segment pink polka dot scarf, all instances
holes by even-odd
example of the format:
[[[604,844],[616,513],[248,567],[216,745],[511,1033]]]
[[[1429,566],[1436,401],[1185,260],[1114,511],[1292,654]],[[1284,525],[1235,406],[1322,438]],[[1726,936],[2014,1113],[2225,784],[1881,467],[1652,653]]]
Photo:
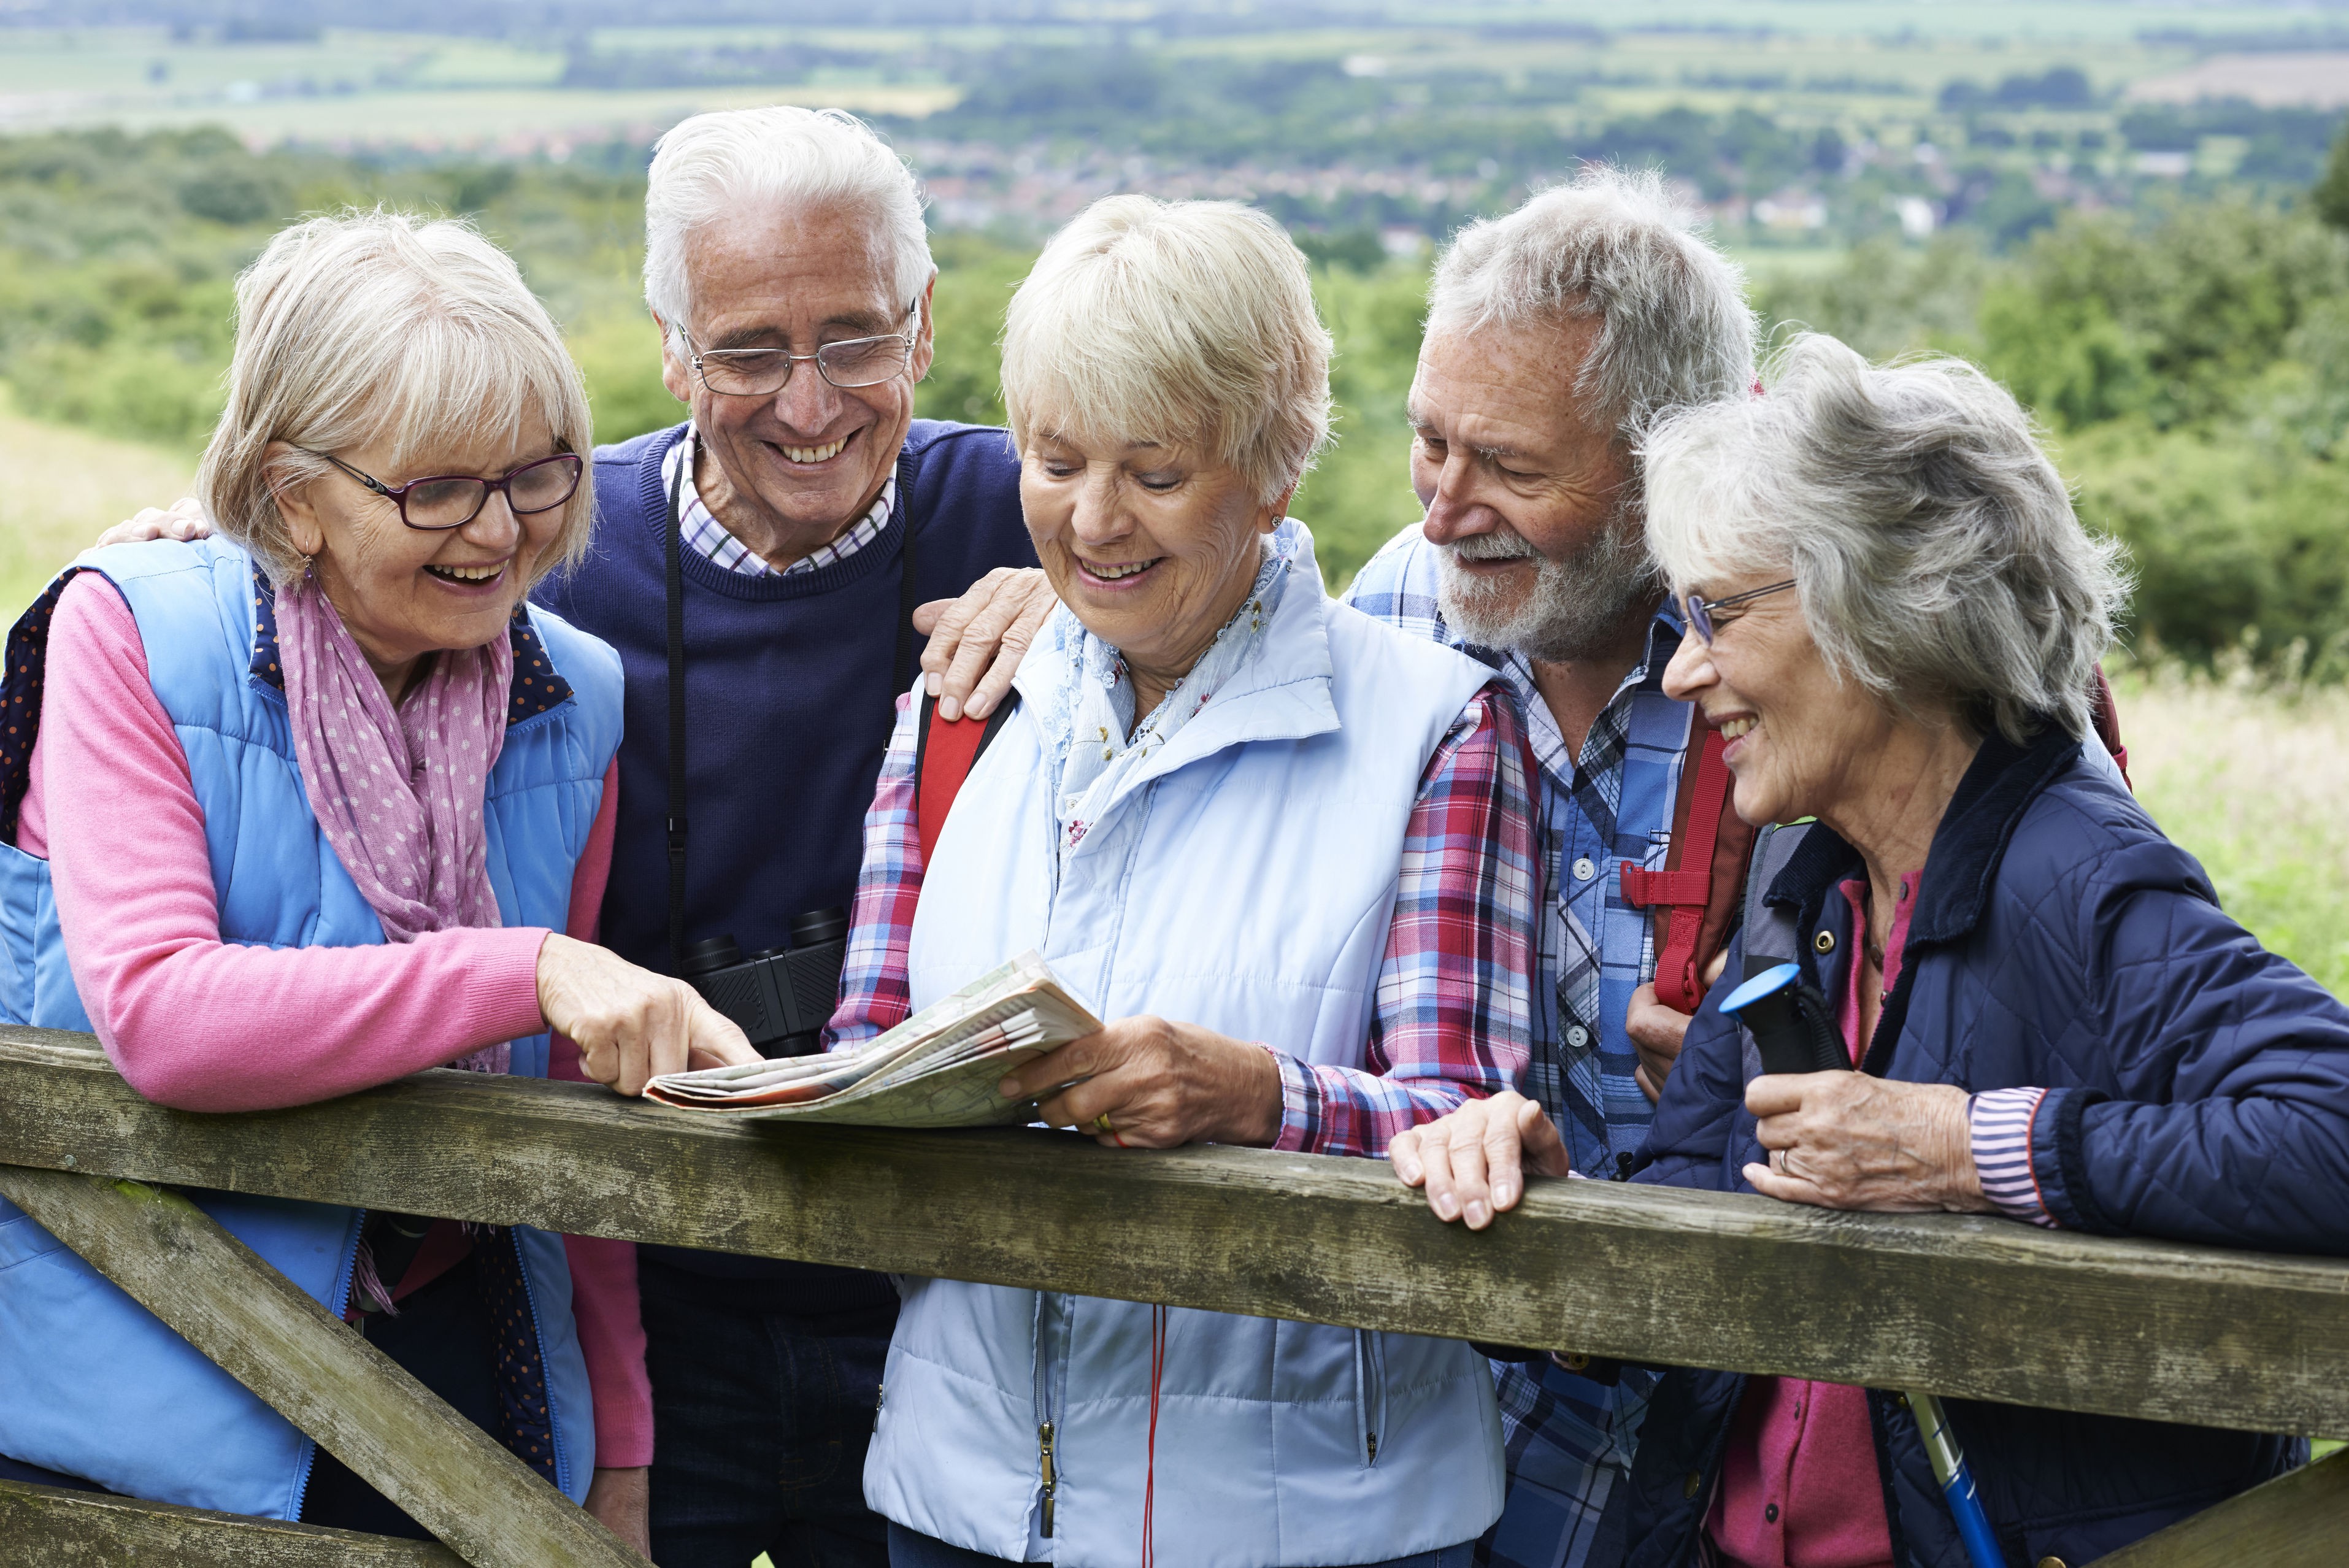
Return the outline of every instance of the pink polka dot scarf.
[[[305,791],[329,842],[394,944],[447,928],[500,926],[502,919],[486,868],[485,786],[504,738],[513,652],[504,629],[481,648],[440,652],[397,708],[316,578],[309,573],[275,596],[279,646],[295,743]],[[505,1072],[510,1047],[501,1042],[451,1064],[476,1071]]]

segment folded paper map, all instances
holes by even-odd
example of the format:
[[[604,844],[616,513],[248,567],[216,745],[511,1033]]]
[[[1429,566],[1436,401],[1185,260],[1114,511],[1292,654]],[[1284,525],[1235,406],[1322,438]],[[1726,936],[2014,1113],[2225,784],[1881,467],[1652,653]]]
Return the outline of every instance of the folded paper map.
[[[997,1088],[1005,1074],[1028,1061],[1102,1027],[1098,1018],[1061,986],[1040,955],[1031,951],[992,971],[859,1047],[657,1077],[647,1086],[646,1097],[665,1105],[748,1119],[799,1120],[903,1128],[949,1128],[1026,1122],[1034,1117],[1032,1102],[1006,1100]]]

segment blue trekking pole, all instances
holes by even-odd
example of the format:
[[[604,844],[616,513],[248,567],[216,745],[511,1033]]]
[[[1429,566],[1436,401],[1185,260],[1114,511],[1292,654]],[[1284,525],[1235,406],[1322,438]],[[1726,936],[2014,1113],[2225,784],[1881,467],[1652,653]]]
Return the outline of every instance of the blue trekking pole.
[[[1849,1070],[1849,1060],[1834,1029],[1832,1011],[1824,995],[1802,979],[1798,965],[1784,963],[1746,980],[1723,1002],[1722,1010],[1743,1023],[1757,1047],[1765,1074]],[[1905,1399],[1918,1420],[1935,1475],[1953,1517],[1971,1568],[2005,1568],[2006,1561],[1996,1542],[1962,1451],[1936,1395],[1911,1391]]]

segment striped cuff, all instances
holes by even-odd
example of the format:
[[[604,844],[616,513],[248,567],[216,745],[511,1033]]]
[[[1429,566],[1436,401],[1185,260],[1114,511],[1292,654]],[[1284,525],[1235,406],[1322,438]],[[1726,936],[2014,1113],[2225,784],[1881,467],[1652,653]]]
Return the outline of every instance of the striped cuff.
[[[1280,1077],[1282,1107],[1281,1130],[1272,1147],[1277,1151],[1310,1151],[1323,1119],[1321,1088],[1314,1076],[1295,1057],[1258,1043],[1273,1057]]]
[[[2031,1159],[2033,1123],[2047,1090],[2043,1088],[2019,1088],[1982,1092],[1970,1099],[1969,1123],[1971,1151],[1982,1191],[2002,1214],[2052,1229],[2057,1224],[2042,1198]]]

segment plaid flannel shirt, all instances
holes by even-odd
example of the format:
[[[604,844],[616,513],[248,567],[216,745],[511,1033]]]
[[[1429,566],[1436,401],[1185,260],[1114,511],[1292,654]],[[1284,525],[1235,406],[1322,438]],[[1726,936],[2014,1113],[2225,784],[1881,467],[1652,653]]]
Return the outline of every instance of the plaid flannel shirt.
[[[1543,901],[1533,1051],[1524,1088],[1557,1122],[1578,1172],[1618,1176],[1645,1137],[1653,1111],[1633,1076],[1638,1058],[1625,1027],[1632,991],[1653,977],[1655,955],[1649,913],[1621,899],[1619,862],[1661,869],[1669,849],[1672,806],[1692,728],[1691,707],[1663,696],[1661,678],[1682,632],[1668,609],[1654,618],[1642,662],[1627,675],[1588,732],[1578,756],[1570,754],[1522,655],[1473,647],[1450,631],[1439,614],[1437,555],[1414,526],[1390,542],[1356,577],[1346,597],[1358,608],[1401,629],[1470,654],[1495,666],[1522,706],[1538,778]],[[1506,1568],[1581,1568],[1613,1484],[1628,1471],[1653,1375],[1628,1367],[1612,1387],[1547,1364],[1495,1364],[1510,1482],[1504,1516],[1480,1545],[1479,1561]]]
[[[1427,765],[1408,825],[1398,892],[1380,972],[1365,1069],[1304,1063],[1271,1044],[1284,1100],[1278,1149],[1329,1154],[1381,1157],[1393,1134],[1516,1084],[1526,1068],[1529,1030],[1534,834],[1518,715],[1495,686],[1486,686],[1462,712]],[[915,817],[914,761],[917,707],[901,697],[899,717],[865,822],[865,844],[839,1004],[827,1043],[835,1047],[868,1040],[908,1016],[907,949],[924,873]]]

